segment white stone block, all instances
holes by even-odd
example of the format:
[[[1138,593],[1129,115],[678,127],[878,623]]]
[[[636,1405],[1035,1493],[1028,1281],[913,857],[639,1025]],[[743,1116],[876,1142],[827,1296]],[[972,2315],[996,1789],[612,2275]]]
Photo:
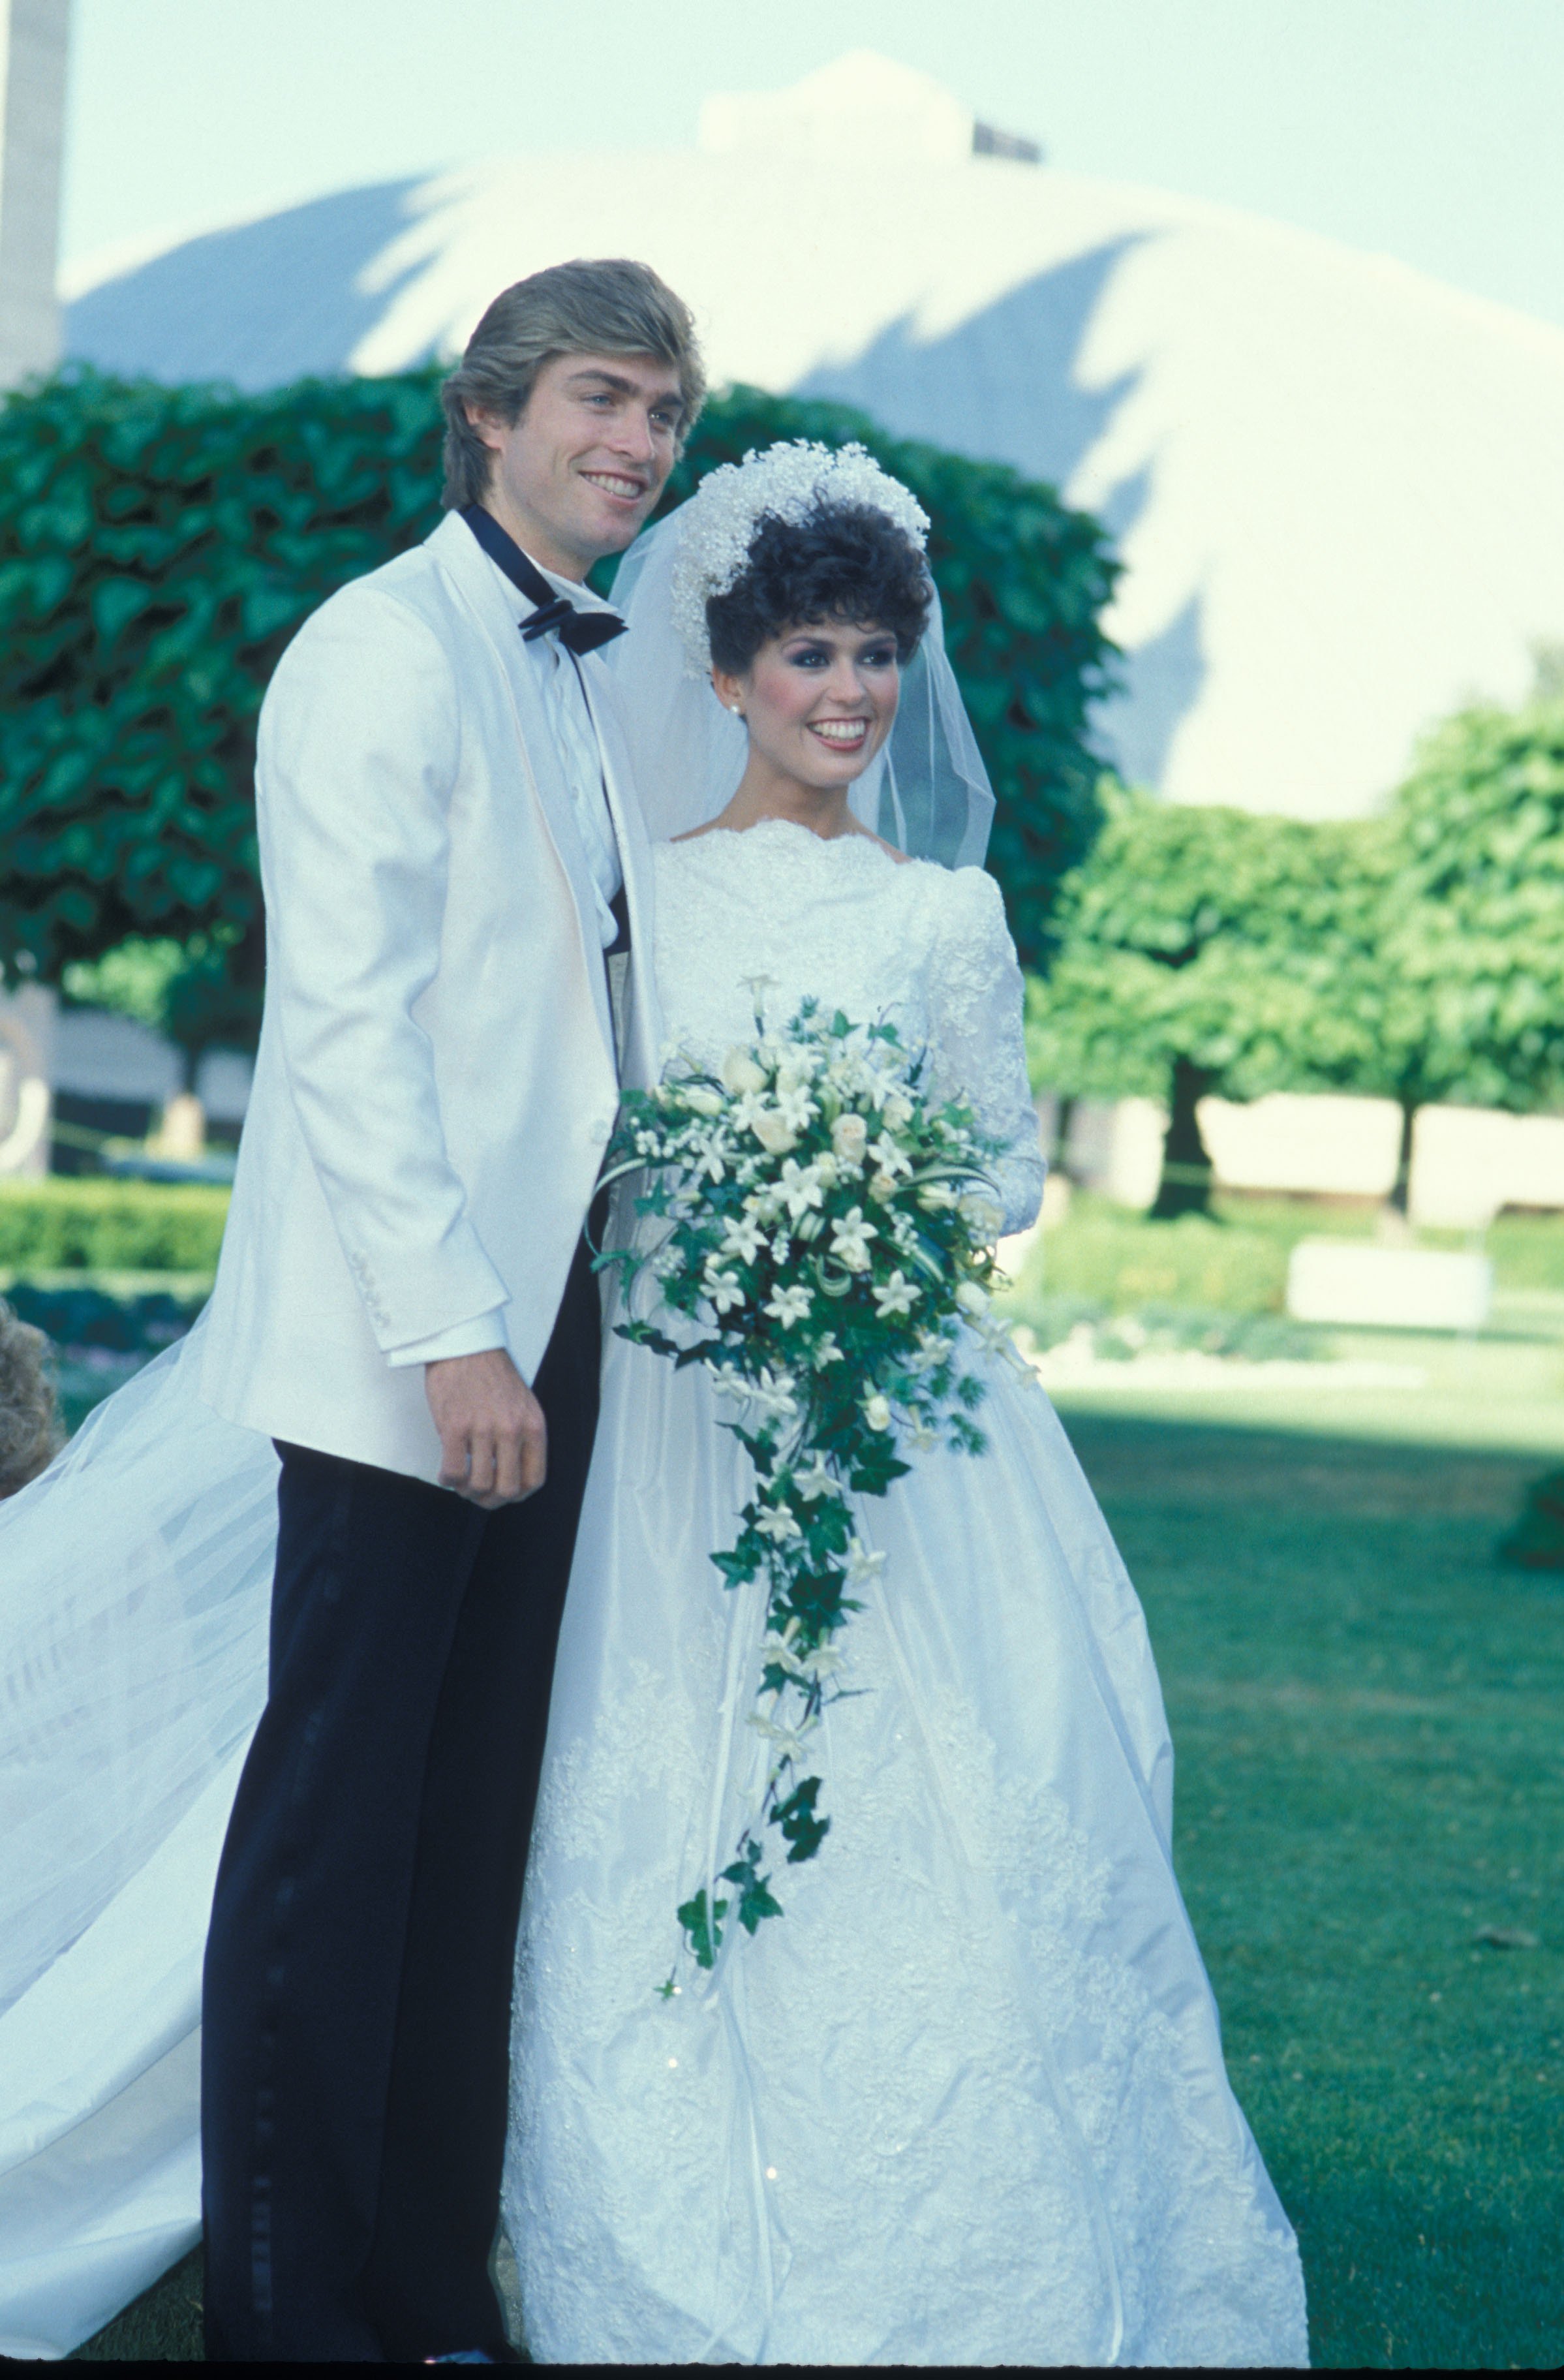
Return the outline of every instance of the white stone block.
[[[1427,1226],[1472,1230],[1485,1228],[1504,1206],[1547,1209],[1564,1208],[1564,1116],[1528,1116],[1452,1106],[1428,1106],[1419,1111],[1414,1128],[1410,1204],[1412,1220]]]
[[[1289,1266],[1286,1309],[1294,1318],[1309,1322],[1472,1331],[1481,1329],[1486,1319],[1492,1300],[1493,1267],[1487,1258],[1474,1254],[1380,1246],[1372,1243],[1306,1239],[1294,1245]]]
[[[1401,1123],[1400,1108],[1392,1100],[1334,1095],[1273,1094],[1244,1104],[1210,1097],[1199,1102],[1198,1117],[1218,1183],[1226,1189],[1386,1196],[1395,1183]]]

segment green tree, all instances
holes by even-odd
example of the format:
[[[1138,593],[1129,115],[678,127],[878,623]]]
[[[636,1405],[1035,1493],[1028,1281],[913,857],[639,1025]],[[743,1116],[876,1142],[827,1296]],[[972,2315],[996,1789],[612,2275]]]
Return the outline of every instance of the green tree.
[[[1351,1068],[1352,1087],[1395,1098],[1402,1110],[1402,1133],[1395,1200],[1404,1210],[1416,1111],[1431,1101],[1534,1111],[1564,1100],[1564,700],[1556,695],[1510,712],[1490,705],[1467,708],[1434,731],[1420,746],[1412,769],[1367,843],[1378,896],[1375,933],[1359,946],[1343,979],[1353,982],[1366,1045]]]
[[[438,373],[311,383],[261,395],[118,382],[75,370],[0,405],[0,966],[50,979],[136,937],[190,948],[188,998],[230,1018],[254,1013],[264,969],[251,786],[256,715],[275,661],[306,615],[337,587],[417,542],[437,523],[440,482]],[[945,597],[948,639],[1000,799],[993,857],[1023,950],[1040,955],[1058,880],[1088,846],[1097,823],[1096,767],[1086,745],[1086,706],[1104,684],[1111,651],[1099,624],[1115,572],[1097,525],[1009,469],[888,439],[855,412],[737,389],[714,400],[698,426],[666,501],[681,500],[703,470],[779,436],[859,437],[917,492],[936,522],[932,554]]]
[[[261,989],[237,978],[233,963],[236,929],[218,928],[182,943],[171,938],[130,938],[94,961],[71,961],[63,969],[62,987],[69,1000],[129,1015],[164,1035],[180,1050],[184,1064],[184,1088],[193,1089],[201,1058],[212,1049],[253,1050],[259,1035]]]
[[[1219,808],[1160,803],[1142,794],[1109,794],[1109,817],[1091,856],[1063,884],[1058,914],[1059,952],[1049,976],[1029,988],[1028,1042],[1035,1079],[1065,1096],[1154,1096],[1170,1112],[1155,1216],[1209,1210],[1212,1166],[1198,1123],[1198,1102],[1211,1093],[1240,1099],[1309,1081],[1342,1080],[1366,1062],[1376,989],[1363,978],[1360,953],[1371,931],[1376,887],[1364,866],[1364,831]]]

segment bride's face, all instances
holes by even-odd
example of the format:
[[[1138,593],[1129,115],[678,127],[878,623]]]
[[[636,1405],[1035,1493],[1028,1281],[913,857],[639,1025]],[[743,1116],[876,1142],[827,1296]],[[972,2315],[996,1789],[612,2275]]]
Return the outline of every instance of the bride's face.
[[[881,748],[894,721],[901,686],[895,637],[878,627],[830,623],[792,626],[762,646],[743,677],[714,671],[713,683],[720,698],[744,717],[753,752],[781,775],[814,791],[832,792],[856,780]]]

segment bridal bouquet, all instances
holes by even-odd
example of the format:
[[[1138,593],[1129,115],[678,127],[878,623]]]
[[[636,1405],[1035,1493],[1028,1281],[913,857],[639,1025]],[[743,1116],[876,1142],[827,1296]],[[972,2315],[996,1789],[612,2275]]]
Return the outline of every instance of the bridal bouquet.
[[[687,1946],[702,1968],[712,1966],[730,1912],[749,1934],[782,1911],[763,1866],[769,1828],[792,1864],[815,1857],[831,1822],[818,1807],[822,1780],[809,1770],[808,1740],[826,1705],[843,1694],[835,1639],[858,1604],[852,1594],[884,1563],[856,1536],[847,1495],[880,1495],[910,1467],[901,1450],[984,1450],[974,1415],[985,1387],[964,1361],[973,1338],[1009,1353],[1009,1337],[988,1311],[994,1240],[1003,1220],[986,1171],[998,1152],[963,1106],[927,1094],[922,1057],[904,1050],[891,1024],[859,1025],[806,1001],[783,1031],[768,1032],[758,1002],[754,1043],[730,1050],[716,1073],[675,1058],[654,1090],[626,1092],[604,1178],[639,1174],[637,1246],[607,1251],[598,1261],[625,1266],[628,1319],[619,1334],[682,1366],[699,1363],[740,1411],[730,1426],[752,1458],[757,1480],[735,1542],[711,1557],[729,1588],[761,1578],[769,1601],[755,1727],[770,1746],[764,1793],[727,1866],[677,1910]],[[663,1321],[684,1318],[677,1338],[635,1308],[639,1277],[652,1278]]]

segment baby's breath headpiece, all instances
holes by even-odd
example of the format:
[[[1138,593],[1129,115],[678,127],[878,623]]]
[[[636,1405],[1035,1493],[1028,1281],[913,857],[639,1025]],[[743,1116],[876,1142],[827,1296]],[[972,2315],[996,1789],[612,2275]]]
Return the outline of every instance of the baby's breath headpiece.
[[[769,516],[801,525],[816,509],[831,504],[856,504],[880,511],[921,551],[925,550],[930,520],[909,490],[882,468],[856,442],[837,449],[800,439],[746,454],[741,465],[723,465],[709,474],[675,516],[681,527],[670,583],[671,611],[689,676],[705,677],[712,667],[705,606],[712,597],[726,593],[743,575],[758,526]]]

